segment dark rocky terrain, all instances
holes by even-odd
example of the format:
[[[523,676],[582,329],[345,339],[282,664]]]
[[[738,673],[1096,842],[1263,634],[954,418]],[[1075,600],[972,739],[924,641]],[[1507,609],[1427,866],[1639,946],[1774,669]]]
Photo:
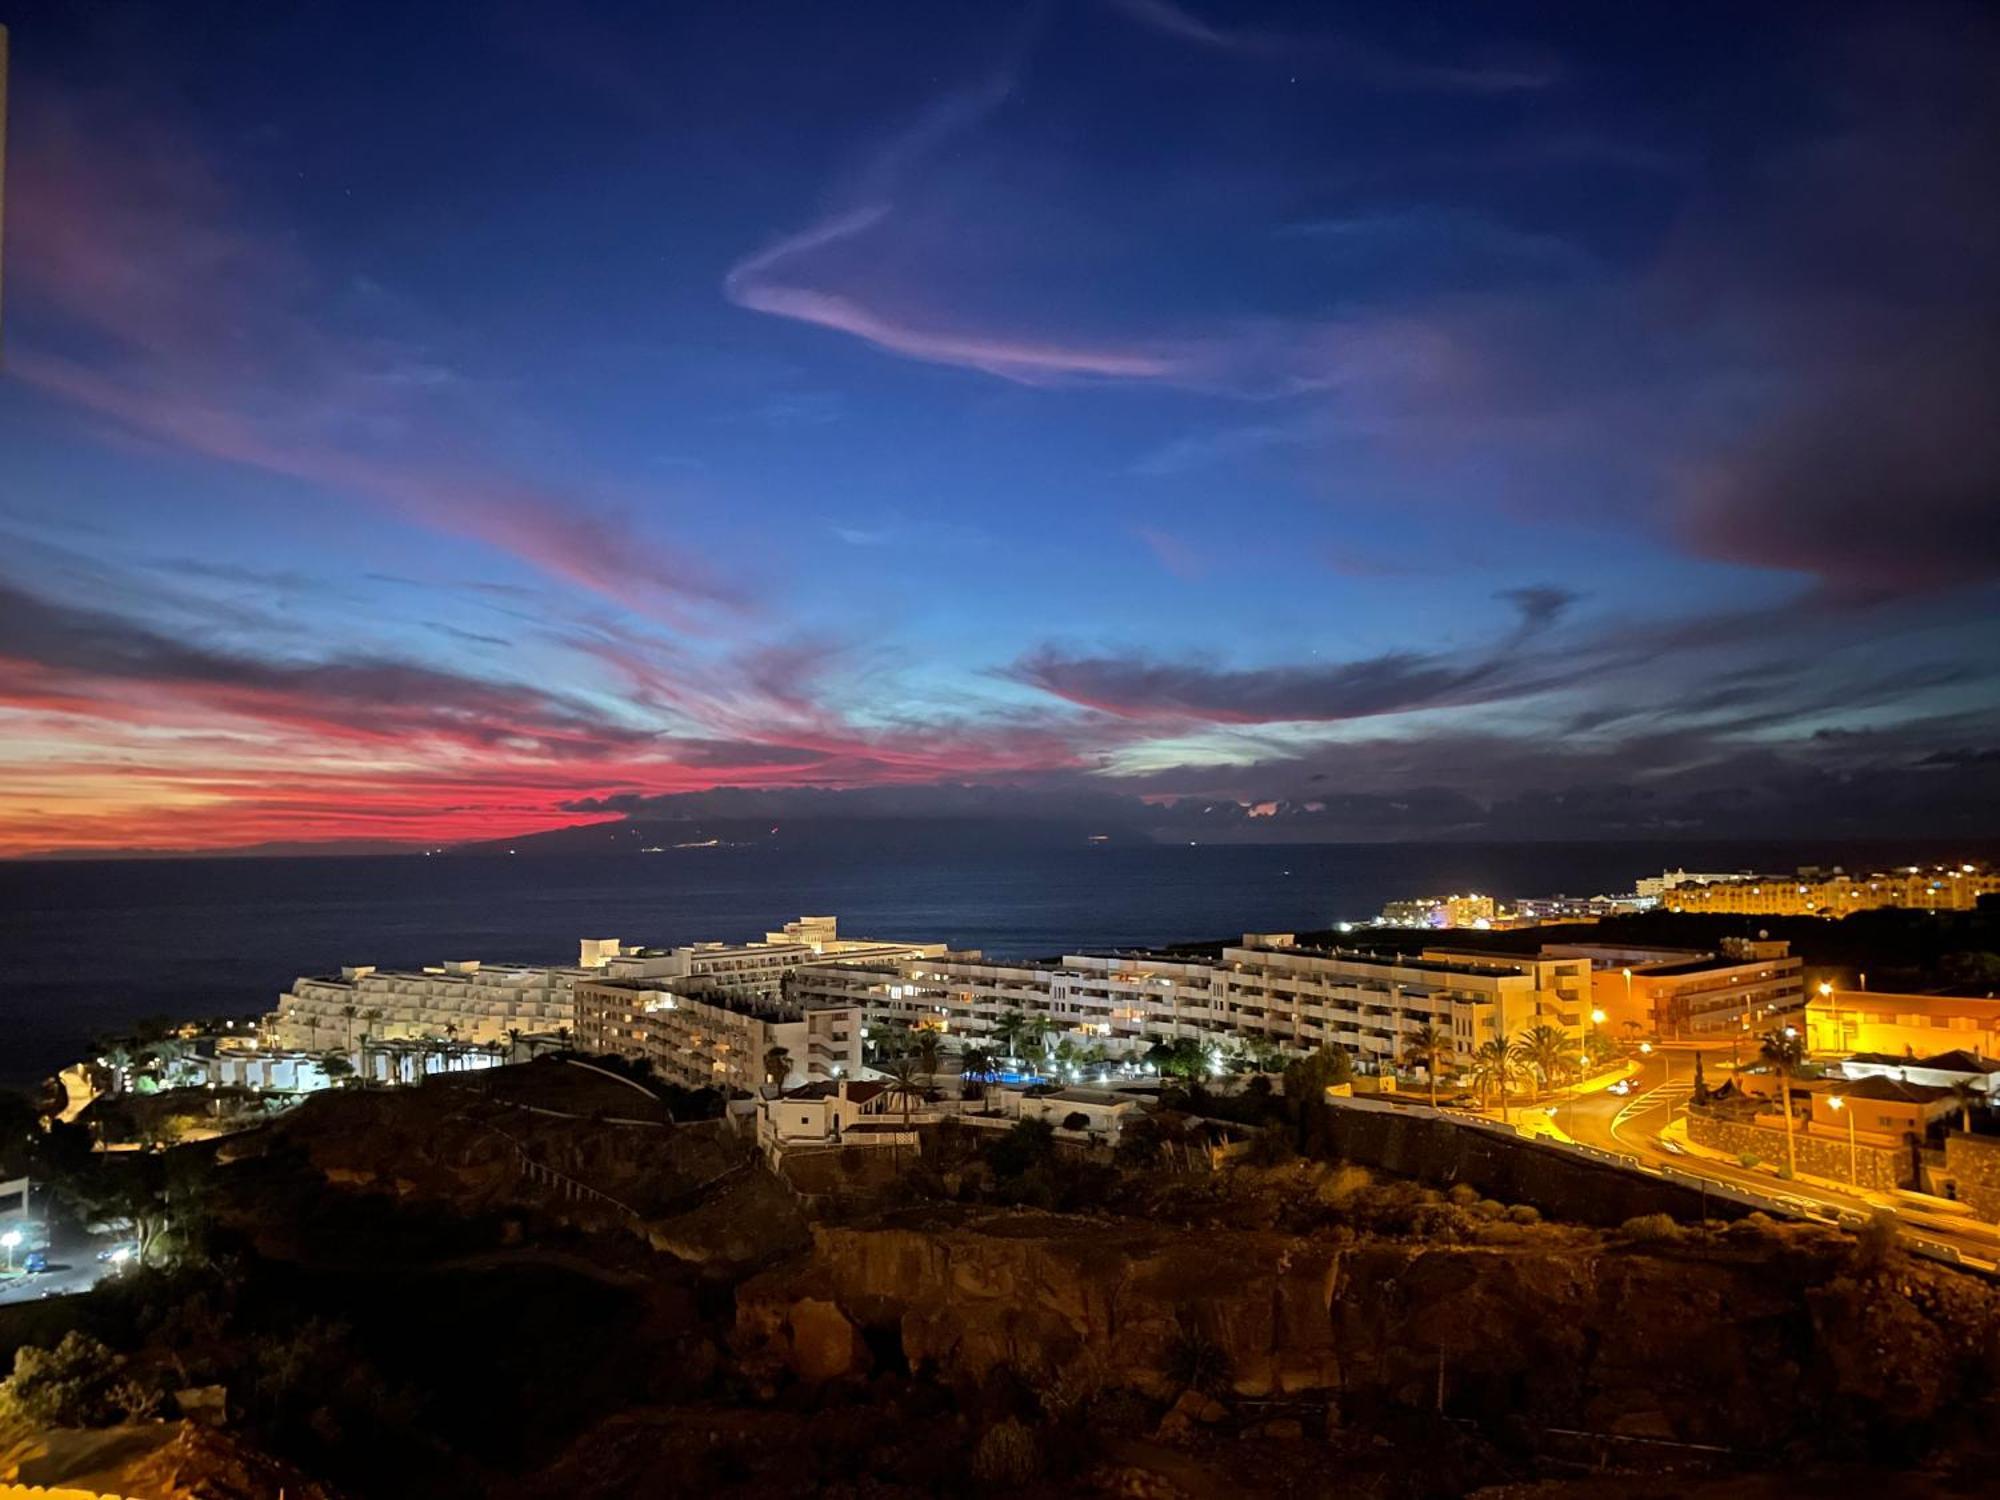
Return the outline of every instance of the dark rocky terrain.
[[[1331,1163],[1260,1153],[1262,1164],[1172,1172],[932,1138],[893,1191],[819,1196],[814,1220],[720,1120],[667,1124],[627,1087],[547,1062],[408,1092],[324,1095],[182,1175],[176,1267],[135,1273],[71,1304],[43,1303],[0,1313],[0,1363],[80,1329],[105,1349],[91,1430],[14,1424],[0,1470],[146,1497],[228,1497],[286,1493],[564,1500],[633,1495],[1222,1494],[1587,1497],[1820,1495],[1840,1485],[1911,1496],[1979,1493],[2000,1427],[2000,1287],[1901,1255],[1880,1238],[1761,1222],[1683,1227],[1656,1215],[1611,1230],[1550,1223],[1461,1186],[1449,1194]]]

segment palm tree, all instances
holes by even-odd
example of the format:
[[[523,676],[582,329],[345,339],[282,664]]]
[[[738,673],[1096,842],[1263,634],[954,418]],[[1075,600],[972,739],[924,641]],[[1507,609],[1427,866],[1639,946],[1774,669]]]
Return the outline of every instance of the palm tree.
[[[1515,1074],[1513,1051],[1503,1038],[1495,1038],[1480,1045],[1473,1055],[1473,1070],[1483,1094],[1489,1086],[1497,1088],[1503,1122],[1507,1117],[1507,1089]]]
[[[912,1103],[923,1101],[925,1094],[919,1062],[914,1056],[906,1053],[883,1061],[877,1068],[888,1077],[886,1092],[902,1101],[904,1124],[908,1126]]]
[[[870,1022],[868,1027],[864,1055],[877,1064],[886,1059],[900,1055],[909,1049],[910,1035],[909,1028],[901,1023],[893,1021]]]
[[[1020,1011],[1009,1010],[1003,1013],[993,1027],[993,1039],[1002,1047],[1004,1056],[1009,1059],[1019,1058],[1022,1039],[1030,1023]]]
[[[360,1013],[359,1008],[351,1003],[342,1007],[342,1013],[347,1023],[347,1049],[351,1052],[354,1048],[354,1023]]]
[[[930,1027],[919,1027],[915,1033],[914,1042],[917,1059],[926,1077],[933,1077],[937,1073],[940,1063],[941,1039],[937,1029]]]
[[[1512,1049],[1514,1060],[1532,1068],[1540,1078],[1544,1089],[1551,1089],[1568,1070],[1571,1044],[1569,1038],[1558,1028],[1544,1023],[1535,1026],[1522,1033]]]
[[[1972,1110],[1975,1103],[1984,1101],[1985,1095],[1971,1082],[1964,1079],[1950,1086],[1961,1113],[1962,1130],[1968,1134],[1972,1132]]]
[[[1046,1053],[1052,1025],[1048,1018],[1043,1016],[1033,1016],[1026,1019],[1022,1031],[1020,1045],[1024,1054],[1032,1058],[1042,1057]]]
[[[1787,1177],[1795,1175],[1796,1169],[1793,1120],[1790,1084],[1796,1070],[1805,1060],[1805,1043],[1794,1029],[1784,1028],[1771,1030],[1760,1037],[1760,1058],[1776,1072],[1780,1085],[1786,1135]]]
[[[366,1087],[370,1081],[372,1070],[369,1066],[371,1051],[370,1043],[375,1039],[375,1030],[384,1013],[378,1008],[370,1008],[362,1012],[362,1018],[367,1023],[362,1036],[361,1054],[362,1072],[362,1086]]]
[[[791,1071],[791,1059],[788,1049],[775,1045],[766,1051],[763,1058],[763,1065],[766,1082],[781,1087]]]
[[[969,1090],[978,1090],[969,1097],[983,1098],[984,1081],[993,1070],[994,1059],[987,1051],[977,1048],[969,1048],[962,1052],[959,1059],[962,1079],[962,1096]]]
[[[1437,1103],[1438,1072],[1452,1054],[1452,1042],[1450,1036],[1433,1024],[1427,1023],[1410,1034],[1403,1051],[1403,1060],[1406,1065],[1423,1067],[1428,1078],[1430,1103],[1434,1108]]]

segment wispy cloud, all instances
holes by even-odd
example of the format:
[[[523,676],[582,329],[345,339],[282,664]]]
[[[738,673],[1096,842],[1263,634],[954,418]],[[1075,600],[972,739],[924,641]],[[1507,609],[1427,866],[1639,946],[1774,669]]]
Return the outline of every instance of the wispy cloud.
[[[1518,648],[1555,625],[1576,597],[1566,590],[1546,585],[1506,591],[1498,596],[1517,609],[1517,625],[1495,649],[1463,657],[1399,651],[1358,660],[1235,670],[1200,661],[1164,661],[1137,654],[1074,656],[1047,647],[1018,661],[1008,670],[1016,680],[1093,710],[1128,719],[1225,724],[1328,723],[1523,698],[1575,682],[1584,669],[1578,661],[1524,656]]]
[[[427,528],[484,542],[558,578],[685,624],[741,600],[698,561],[657,542],[643,527],[574,492],[493,462],[493,431],[509,414],[478,410],[482,392],[423,350],[391,338],[337,331],[328,304],[337,295],[285,241],[243,228],[224,184],[195,145],[166,126],[71,103],[18,134],[15,297],[48,335],[16,339],[9,365],[15,377],[149,439],[189,453],[284,476],[329,493],[370,503]]]
[[[1172,0],[1104,0],[1114,10],[1148,30],[1185,43],[1280,63],[1291,69],[1335,74],[1363,85],[1382,89],[1480,93],[1509,92],[1545,88],[1557,75],[1553,62],[1545,57],[1484,64],[1453,65],[1416,61],[1387,50],[1328,33],[1309,34],[1216,24]]]

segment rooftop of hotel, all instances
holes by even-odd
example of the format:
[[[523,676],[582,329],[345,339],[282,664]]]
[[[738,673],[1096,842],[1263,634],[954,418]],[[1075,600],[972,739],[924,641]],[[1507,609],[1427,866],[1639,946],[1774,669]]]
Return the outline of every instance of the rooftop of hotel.
[[[1881,1067],[1922,1069],[1927,1071],[1959,1073],[1978,1076],[2000,1073],[2000,1060],[1986,1058],[1970,1050],[1956,1049],[1924,1057],[1870,1052],[1856,1053],[1846,1058],[1845,1062]]]
[[[1841,1097],[1921,1104],[1928,1104],[1956,1096],[1951,1088],[1911,1083],[1902,1080],[1877,1075],[1840,1083],[1835,1091],[1823,1088],[1819,1092],[1837,1092]]]
[[[1780,963],[1798,963],[1789,956],[1765,958],[1742,957],[1725,954],[1712,954],[1698,958],[1656,965],[1634,966],[1635,976],[1667,978]]]

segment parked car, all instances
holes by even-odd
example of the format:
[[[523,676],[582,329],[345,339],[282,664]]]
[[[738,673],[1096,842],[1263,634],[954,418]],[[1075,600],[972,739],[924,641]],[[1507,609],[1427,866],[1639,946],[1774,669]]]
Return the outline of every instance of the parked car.
[[[1629,1095],[1633,1089],[1630,1079],[1621,1079],[1609,1086],[1608,1091],[1613,1094],[1622,1096]]]
[[[49,1269],[46,1253],[39,1250],[27,1252],[20,1262],[23,1272],[30,1275],[45,1273]]]

